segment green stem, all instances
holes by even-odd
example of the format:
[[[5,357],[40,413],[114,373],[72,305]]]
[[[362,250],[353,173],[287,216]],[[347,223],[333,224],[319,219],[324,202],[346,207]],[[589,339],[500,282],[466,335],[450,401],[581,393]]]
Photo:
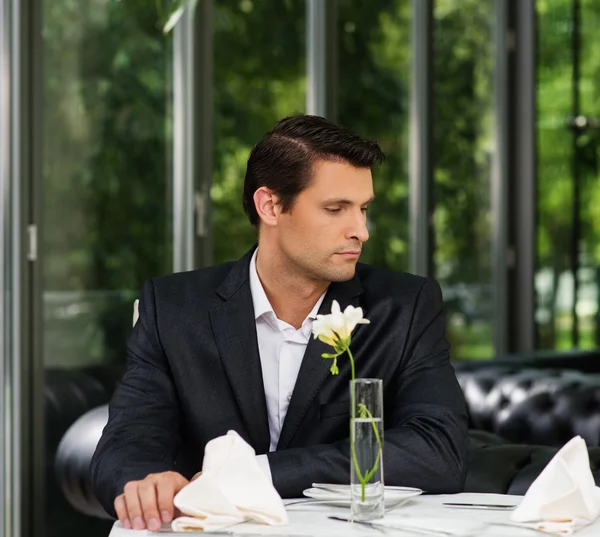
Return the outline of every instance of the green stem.
[[[348,352],[351,368],[351,380],[354,381],[355,379],[355,368],[354,359],[349,347],[347,347],[347,354]]]
[[[365,501],[365,483],[360,468],[355,448],[353,424],[353,420],[351,417],[350,424],[350,447],[351,455],[355,470],[361,484],[361,493],[362,501]],[[354,416],[356,407],[355,386],[354,382],[355,378],[355,369],[353,356],[348,346],[347,350],[351,367],[351,394],[352,416]]]
[[[373,468],[369,471],[367,473],[365,477],[365,482],[369,481],[376,471],[378,467],[381,454],[383,449],[381,439],[378,432],[377,427],[375,424],[374,418],[371,412],[365,407],[365,410],[369,417],[372,421],[371,423],[379,448],[375,462]]]
[[[353,420],[350,421],[350,447],[352,459],[357,476],[361,484],[361,501],[365,502],[366,492],[366,485],[378,469],[380,459],[383,447],[372,413],[365,407],[366,412],[372,421],[372,425],[379,448],[375,462],[371,470],[367,471],[365,476],[362,475],[357,457],[354,439]],[[349,347],[345,350],[348,352],[351,368],[351,372],[352,388],[351,393],[352,415],[356,413],[355,390],[355,368],[354,359]]]

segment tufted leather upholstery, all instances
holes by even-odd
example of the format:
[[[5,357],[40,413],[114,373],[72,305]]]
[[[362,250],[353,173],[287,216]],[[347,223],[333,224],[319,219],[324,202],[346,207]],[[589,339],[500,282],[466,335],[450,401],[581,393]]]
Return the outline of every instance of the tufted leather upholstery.
[[[575,435],[583,436],[589,446],[600,446],[600,375],[561,370],[521,369],[506,367],[489,367],[480,369],[457,371],[457,376],[466,398],[470,416],[470,428],[494,433],[514,443],[553,446],[562,446]]]

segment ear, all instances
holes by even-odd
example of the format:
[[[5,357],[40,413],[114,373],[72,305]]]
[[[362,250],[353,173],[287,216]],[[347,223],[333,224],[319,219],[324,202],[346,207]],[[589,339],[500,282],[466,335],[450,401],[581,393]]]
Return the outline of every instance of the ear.
[[[257,189],[253,195],[253,199],[257,213],[263,224],[270,226],[276,226],[279,213],[280,213],[279,200],[277,196],[270,190],[264,186]]]

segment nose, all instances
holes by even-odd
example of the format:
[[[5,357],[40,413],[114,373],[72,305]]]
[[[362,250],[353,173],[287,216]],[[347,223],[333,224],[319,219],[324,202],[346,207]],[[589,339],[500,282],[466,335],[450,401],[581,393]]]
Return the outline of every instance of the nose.
[[[358,240],[361,244],[367,241],[369,237],[369,233],[367,227],[367,221],[366,214],[359,210],[357,214],[355,213],[352,214],[352,221],[348,228],[347,235],[347,239],[352,240]]]

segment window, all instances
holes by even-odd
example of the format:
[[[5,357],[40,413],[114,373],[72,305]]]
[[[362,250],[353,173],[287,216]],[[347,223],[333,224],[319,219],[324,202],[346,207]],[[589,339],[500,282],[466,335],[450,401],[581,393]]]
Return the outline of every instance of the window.
[[[542,349],[597,348],[600,344],[599,302],[600,282],[600,195],[598,163],[600,99],[597,82],[600,76],[600,57],[596,52],[600,43],[596,29],[600,21],[600,5],[593,1],[555,0],[537,0],[538,26],[537,102],[538,216],[537,229],[536,312],[537,346]]]
[[[408,270],[408,157],[411,54],[410,50],[411,2],[382,0],[367,2],[359,0],[339,0],[337,7],[337,46],[338,64],[337,107],[339,123],[366,138],[377,139],[386,156],[386,162],[374,172],[374,188],[376,197],[368,214],[370,238],[365,245],[361,261],[398,271]]]
[[[242,193],[247,160],[252,147],[283,117],[304,112],[306,99],[305,4],[294,0],[263,0],[259,1],[215,0],[214,85],[215,118],[214,123],[214,168],[211,192],[213,223],[214,264],[239,259],[256,241],[256,232],[247,219],[242,206]]]
[[[95,376],[92,367],[114,364],[120,368],[124,362],[126,339],[131,329],[133,301],[145,279],[172,270],[171,183],[171,38],[163,35],[160,15],[145,2],[78,2],[56,0],[43,2],[43,164],[43,288],[44,320],[43,329],[46,401],[47,505],[46,536],[65,537],[79,535],[83,526],[89,534],[107,535],[107,521],[87,519],[69,507],[54,478],[53,457],[61,437],[75,418],[99,404],[96,399],[103,377]]]
[[[447,336],[451,344],[453,358],[478,359],[491,357],[494,353],[492,335],[493,312],[492,307],[491,237],[491,157],[494,150],[493,123],[493,2],[477,0],[437,0],[435,4],[433,34],[434,62],[433,118],[434,134],[433,160],[434,164],[433,192],[434,214],[434,277],[442,284],[447,320]]]

